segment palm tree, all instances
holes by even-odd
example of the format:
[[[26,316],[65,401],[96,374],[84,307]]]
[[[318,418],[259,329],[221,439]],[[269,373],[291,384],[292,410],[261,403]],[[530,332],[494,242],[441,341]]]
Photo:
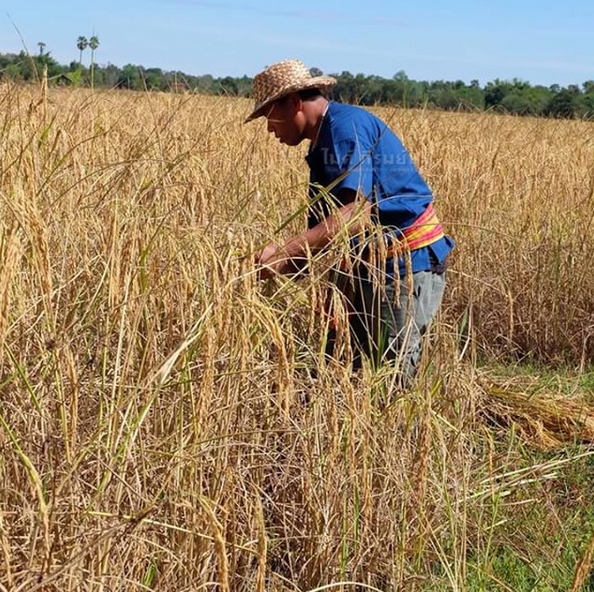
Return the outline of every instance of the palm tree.
[[[79,36],[77,40],[77,44],[76,45],[80,52],[80,55],[79,64],[82,65],[82,52],[87,48],[89,44],[85,36]]]
[[[100,43],[98,37],[94,35],[90,37],[88,44],[91,50],[91,64],[94,64],[94,54],[95,50],[99,47]]]
[[[91,86],[93,86],[94,80],[94,54],[95,50],[99,47],[99,40],[97,36],[93,34],[90,38],[88,44],[91,50]]]
[[[92,53],[93,52],[97,49],[100,44],[98,37],[96,35],[92,35],[89,40],[88,45],[91,49]]]
[[[44,42],[38,42],[37,44],[39,48],[39,55],[42,56],[44,55],[44,50],[46,46],[46,43]]]

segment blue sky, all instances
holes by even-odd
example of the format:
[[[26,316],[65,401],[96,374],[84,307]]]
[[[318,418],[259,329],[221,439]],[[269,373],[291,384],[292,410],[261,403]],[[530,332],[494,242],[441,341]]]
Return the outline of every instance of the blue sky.
[[[79,58],[75,39],[80,35],[91,36],[94,31],[101,41],[95,60],[102,64],[110,62],[120,66],[129,63],[180,70],[190,74],[253,75],[269,64],[281,59],[295,57],[328,73],[347,71],[390,77],[402,69],[411,78],[423,80],[479,80],[482,85],[496,78],[506,79],[519,78],[535,84],[579,84],[594,77],[594,1],[508,0],[473,2],[466,0],[407,2],[383,0],[306,0],[276,4],[262,0],[136,0],[128,1],[98,0],[94,3],[65,1],[11,0],[0,3],[0,52],[16,52],[24,47],[15,24],[31,54],[38,51],[37,42],[44,41],[53,56],[63,64]]]

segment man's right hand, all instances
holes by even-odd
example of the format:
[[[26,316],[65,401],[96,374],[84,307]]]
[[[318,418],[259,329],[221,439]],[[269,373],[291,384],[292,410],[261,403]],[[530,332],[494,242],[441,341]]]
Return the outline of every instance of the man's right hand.
[[[258,272],[258,277],[261,279],[267,279],[277,274],[282,274],[287,266],[288,262],[286,254],[277,243],[270,243],[263,248],[262,250],[255,254],[255,264],[259,267]]]

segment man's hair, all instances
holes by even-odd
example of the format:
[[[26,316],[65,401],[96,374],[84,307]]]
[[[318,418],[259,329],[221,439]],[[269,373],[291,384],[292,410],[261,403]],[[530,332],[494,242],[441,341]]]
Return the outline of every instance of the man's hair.
[[[297,93],[301,99],[302,101],[313,99],[323,95],[322,94],[321,91],[317,88],[310,88],[312,89],[307,89],[300,91]]]
[[[322,92],[317,88],[313,88],[309,89],[305,89],[297,92],[296,93],[302,101],[312,100],[319,97],[323,96]],[[285,101],[293,93],[289,93],[280,99],[281,102]]]

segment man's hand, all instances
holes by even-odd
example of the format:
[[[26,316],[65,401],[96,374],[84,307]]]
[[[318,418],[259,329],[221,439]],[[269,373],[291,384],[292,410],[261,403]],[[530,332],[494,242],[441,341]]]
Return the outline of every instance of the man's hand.
[[[255,255],[255,262],[259,267],[257,276],[261,279],[267,279],[277,274],[282,274],[286,272],[290,266],[290,262],[284,249],[276,243],[270,243]]]
[[[292,237],[281,246],[275,243],[270,243],[255,256],[255,263],[260,266],[258,272],[260,279],[266,279],[278,274],[294,274],[303,269],[307,262],[308,253],[316,253],[323,249],[345,228],[351,236],[362,231],[369,223],[372,204],[363,198],[356,200],[357,193],[348,189],[342,196],[343,201],[349,201],[339,208],[331,215],[312,228]]]

